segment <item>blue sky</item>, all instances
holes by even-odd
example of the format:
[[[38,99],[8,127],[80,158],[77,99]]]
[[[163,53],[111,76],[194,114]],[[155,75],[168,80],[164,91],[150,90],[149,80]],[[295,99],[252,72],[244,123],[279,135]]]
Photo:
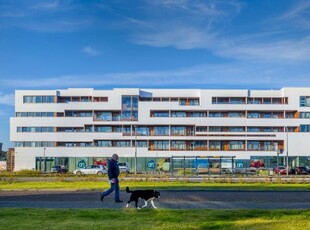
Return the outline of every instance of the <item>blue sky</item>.
[[[4,149],[13,145],[9,141],[9,117],[14,115],[14,91],[18,89],[61,89],[77,87],[89,87],[97,89],[110,89],[116,87],[164,88],[278,89],[286,86],[300,87],[310,87],[310,1],[286,0],[253,0],[249,1],[229,0],[114,0],[76,0],[0,0],[0,142],[4,142]]]

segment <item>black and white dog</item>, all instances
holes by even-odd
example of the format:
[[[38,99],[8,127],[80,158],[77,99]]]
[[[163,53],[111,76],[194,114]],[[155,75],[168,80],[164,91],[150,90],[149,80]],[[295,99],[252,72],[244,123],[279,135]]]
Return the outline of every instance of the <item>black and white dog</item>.
[[[145,204],[140,208],[144,208],[147,207],[148,201],[150,201],[153,207],[153,208],[157,209],[157,207],[155,207],[153,200],[156,198],[160,198],[160,192],[153,190],[135,190],[131,191],[127,185],[126,190],[126,192],[131,194],[129,201],[127,203],[126,208],[128,207],[130,202],[134,201],[135,203],[136,208],[138,208],[139,210],[138,203],[138,199],[140,198],[144,200],[145,202]]]

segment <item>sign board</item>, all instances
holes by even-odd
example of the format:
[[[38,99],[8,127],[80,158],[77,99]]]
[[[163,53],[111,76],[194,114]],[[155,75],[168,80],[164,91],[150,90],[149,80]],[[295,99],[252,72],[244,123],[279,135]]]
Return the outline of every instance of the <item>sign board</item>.
[[[244,168],[245,166],[244,167],[244,162],[241,160],[235,160],[235,168]]]
[[[156,162],[154,160],[150,160],[152,161],[147,162],[147,168],[154,169],[155,169],[156,165]]]
[[[222,157],[221,162],[221,168],[232,168],[232,159],[223,159]]]
[[[77,167],[80,168],[85,168],[87,165],[85,160],[81,160],[77,163]]]

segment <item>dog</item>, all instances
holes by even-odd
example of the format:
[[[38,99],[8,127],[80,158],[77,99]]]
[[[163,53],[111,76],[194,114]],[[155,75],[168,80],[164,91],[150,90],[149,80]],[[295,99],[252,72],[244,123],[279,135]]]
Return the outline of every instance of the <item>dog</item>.
[[[154,204],[153,200],[156,198],[160,198],[160,192],[153,190],[133,190],[131,191],[127,185],[126,190],[126,192],[131,194],[129,201],[127,203],[126,208],[128,207],[130,202],[134,201],[135,202],[135,206],[137,209],[141,209],[138,207],[138,199],[140,198],[144,200],[145,202],[146,203],[140,208],[143,208],[147,207],[148,203],[148,201],[150,201],[154,209],[158,209],[157,208]]]

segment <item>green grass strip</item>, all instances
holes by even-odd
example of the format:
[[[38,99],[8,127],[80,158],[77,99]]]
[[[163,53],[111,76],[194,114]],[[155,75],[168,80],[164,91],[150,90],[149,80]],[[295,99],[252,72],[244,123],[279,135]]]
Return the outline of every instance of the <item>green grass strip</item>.
[[[1,229],[5,230],[8,229],[30,229],[34,230],[38,229],[42,230],[47,229],[71,229],[75,230],[84,229],[137,229],[141,230],[145,229],[150,230],[154,229],[158,230],[171,229],[240,229],[270,229],[274,230],[281,229],[307,229],[310,225],[310,210],[210,210],[206,209],[198,210],[174,210],[158,209],[160,210],[148,209],[137,210],[135,209],[122,209],[118,210],[112,209],[32,209],[0,208]]]
[[[126,186],[130,186],[132,188],[140,188],[145,189],[150,188],[154,188],[162,190],[171,190],[175,189],[180,190],[212,190],[216,189],[231,190],[277,190],[295,190],[310,191],[310,183],[304,184],[292,184],[284,183],[286,184],[276,183],[231,183],[195,182],[173,181],[162,181],[158,182],[150,181],[121,181],[120,184],[121,190],[124,190]],[[94,181],[90,180],[78,181],[61,181],[63,180],[55,181],[19,181],[12,180],[8,181],[0,181],[0,190],[38,190],[42,189],[61,190],[100,190],[105,189],[109,187],[109,183],[105,181]]]

